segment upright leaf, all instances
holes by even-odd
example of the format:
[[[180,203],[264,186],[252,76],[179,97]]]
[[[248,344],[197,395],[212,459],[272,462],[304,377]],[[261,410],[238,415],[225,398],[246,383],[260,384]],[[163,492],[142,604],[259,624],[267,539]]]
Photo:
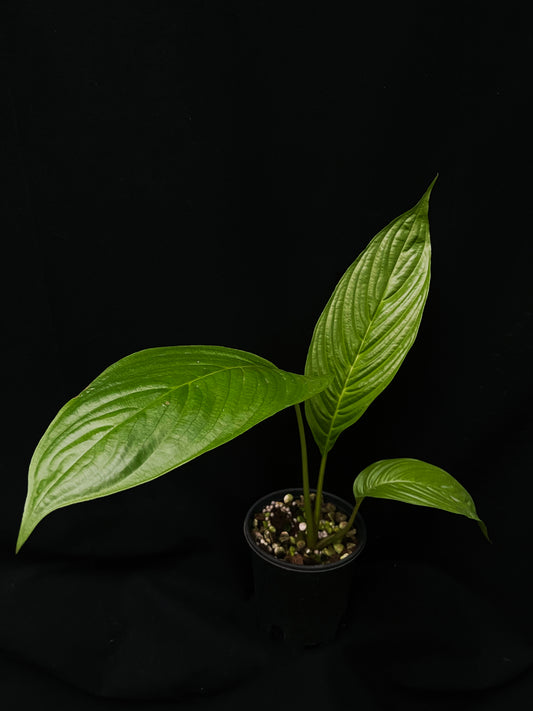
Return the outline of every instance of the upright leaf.
[[[308,377],[283,371],[258,356],[238,350],[220,347],[200,346],[154,348],[135,353],[110,366],[81,393],[62,408],[50,425],[37,446],[30,464],[28,493],[17,545],[18,550],[38,523],[53,510],[75,503],[112,494],[149,481],[234,438],[275,413],[315,394],[328,382],[327,378]]]
[[[433,182],[418,203],[379,232],[341,278],[316,325],[308,352],[305,373],[310,376],[332,375],[333,379],[328,387],[306,402],[306,416],[313,435],[322,453],[326,454],[343,431],[359,419],[371,403],[392,380],[416,337],[429,288],[431,251],[428,216],[428,204]]]
[[[404,458],[381,460],[365,468],[356,478],[353,485],[353,490],[356,501],[368,496],[385,499],[390,499],[422,506],[431,507],[466,516],[478,522],[484,534],[488,538],[486,526],[478,516],[474,502],[467,490],[449,474],[441,468],[419,460]]]

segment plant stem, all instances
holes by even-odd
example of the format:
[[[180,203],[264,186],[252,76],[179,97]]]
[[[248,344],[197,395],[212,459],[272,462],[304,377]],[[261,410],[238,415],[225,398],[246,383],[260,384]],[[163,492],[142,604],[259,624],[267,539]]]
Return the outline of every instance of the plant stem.
[[[352,528],[357,514],[361,504],[365,497],[361,497],[356,503],[346,526],[335,533],[324,538],[317,544],[316,548],[320,550],[330,545],[341,541]]]
[[[324,453],[321,460],[318,479],[317,485],[315,507],[315,518],[314,523],[317,530],[319,525],[321,511],[322,497],[323,484],[325,472],[327,457],[327,453]]]
[[[316,527],[313,517],[310,494],[308,462],[307,449],[304,423],[301,411],[300,405],[296,403],[295,407],[301,448],[302,472],[303,491],[304,501],[304,511],[307,524],[307,540],[310,547],[316,545]]]

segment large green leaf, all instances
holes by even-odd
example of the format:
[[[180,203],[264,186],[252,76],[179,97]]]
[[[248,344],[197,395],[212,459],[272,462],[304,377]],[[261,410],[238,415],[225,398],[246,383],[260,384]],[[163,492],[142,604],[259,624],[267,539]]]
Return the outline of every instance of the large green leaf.
[[[315,376],[330,374],[334,376],[329,386],[319,394],[306,402],[306,416],[313,435],[322,453],[326,454],[343,431],[359,419],[371,403],[392,380],[416,337],[429,288],[431,251],[428,216],[428,204],[433,182],[418,203],[378,233],[341,278],[316,325],[308,353],[305,374]]]
[[[53,510],[75,503],[108,495],[149,481],[232,439],[273,414],[315,394],[328,382],[327,378],[312,378],[283,371],[256,355],[223,347],[197,346],[154,348],[135,353],[110,366],[79,395],[64,406],[52,422],[37,446],[30,464],[28,493],[17,545],[18,550],[38,523]]]
[[[486,526],[478,516],[474,502],[467,490],[449,474],[441,468],[416,459],[400,458],[379,461],[367,467],[356,477],[353,487],[354,496],[358,501],[368,496],[385,499],[390,499],[422,506],[431,507],[466,516],[478,522],[484,534],[488,538]]]

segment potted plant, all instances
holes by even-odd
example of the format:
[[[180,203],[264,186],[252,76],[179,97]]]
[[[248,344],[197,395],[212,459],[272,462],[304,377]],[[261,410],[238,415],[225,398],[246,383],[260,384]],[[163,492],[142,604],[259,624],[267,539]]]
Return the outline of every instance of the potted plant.
[[[128,356],[113,364],[59,411],[36,447],[30,464],[28,491],[16,549],[20,549],[38,523],[52,511],[71,504],[106,496],[150,481],[231,440],[263,420],[288,407],[295,406],[302,458],[302,488],[270,494],[252,506],[245,520],[245,535],[254,553],[255,567],[268,601],[280,586],[296,586],[294,602],[272,612],[287,636],[310,642],[331,638],[347,600],[338,592],[364,545],[366,533],[358,508],[366,497],[378,497],[442,509],[476,520],[487,538],[487,531],[468,492],[449,474],[434,465],[414,459],[385,459],[365,467],[353,482],[354,505],[325,494],[323,487],[328,456],[340,434],[354,424],[394,377],[416,337],[428,293],[430,277],[429,197],[436,178],[416,205],[379,232],[341,278],[314,328],[303,375],[284,371],[257,355],[230,348],[214,346],[181,346],[146,349]],[[310,487],[304,419],[299,405],[304,402],[307,424],[322,455],[314,489]],[[333,590],[334,619],[323,628],[312,629],[311,618],[317,618],[317,596]],[[306,589],[314,607],[305,608]]]

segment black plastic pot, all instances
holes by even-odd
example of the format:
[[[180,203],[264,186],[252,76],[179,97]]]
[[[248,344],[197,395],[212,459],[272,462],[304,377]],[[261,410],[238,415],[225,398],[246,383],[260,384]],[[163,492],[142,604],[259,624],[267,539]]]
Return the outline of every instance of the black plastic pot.
[[[310,646],[328,642],[335,638],[347,609],[350,591],[356,567],[355,562],[366,544],[366,527],[363,519],[358,513],[355,523],[357,531],[357,546],[354,552],[346,559],[325,565],[299,566],[280,560],[257,546],[251,533],[254,515],[273,500],[281,500],[285,494],[291,493],[295,496],[301,496],[302,488],[292,488],[273,492],[261,498],[250,507],[244,522],[244,536],[252,552],[256,614],[260,628],[271,638],[282,637],[289,645]],[[349,516],[354,506],[334,495],[324,492],[323,499],[336,505],[337,509]]]

